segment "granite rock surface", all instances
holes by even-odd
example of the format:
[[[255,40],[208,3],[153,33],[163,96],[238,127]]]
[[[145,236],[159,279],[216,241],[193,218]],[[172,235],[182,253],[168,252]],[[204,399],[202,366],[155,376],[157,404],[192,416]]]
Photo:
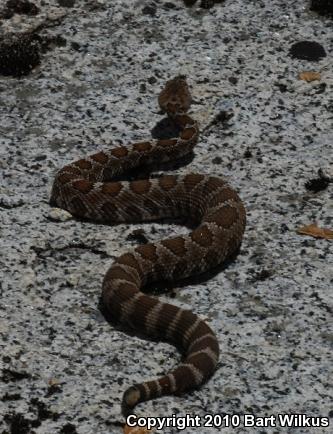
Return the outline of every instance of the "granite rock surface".
[[[332,21],[309,11],[309,2],[292,0],[226,1],[207,9],[185,7],[183,1],[91,0],[56,3],[46,0],[34,2],[40,12],[36,15],[15,15],[1,19],[0,33],[31,31],[47,19],[49,24],[37,31],[41,41],[41,63],[22,78],[0,76],[0,351],[0,433],[122,433],[120,407],[123,390],[135,382],[161,375],[179,362],[180,356],[173,346],[131,334],[106,322],[98,307],[103,276],[114,258],[137,244],[135,230],[150,241],[186,232],[186,228],[172,224],[147,224],[110,226],[78,221],[58,210],[50,210],[49,195],[56,169],[81,156],[105,148],[151,137],[151,132],[161,119],[156,98],[166,80],[185,73],[193,95],[192,115],[200,122],[202,133],[192,161],[177,172],[193,171],[223,176],[239,193],[247,209],[247,227],[240,254],[219,273],[206,281],[196,281],[182,288],[176,282],[171,294],[162,294],[161,298],[195,311],[208,321],[220,340],[221,356],[216,374],[202,388],[180,397],[166,397],[139,405],[136,414],[144,416],[200,415],[202,422],[207,414],[255,415],[302,414],[333,418],[332,241],[297,235],[296,228],[314,222],[332,228],[332,183],[315,193],[305,188],[306,182],[317,177],[318,170],[332,171]],[[223,433],[268,433],[319,434],[331,432],[329,427],[277,427],[248,428],[241,422],[238,427],[223,428]],[[291,45],[306,40],[318,42],[327,54],[316,62],[289,56]],[[320,72],[320,80],[301,81],[298,74],[308,71]],[[218,433],[220,428],[186,428],[181,433]],[[174,426],[163,430],[167,434],[179,432]]]

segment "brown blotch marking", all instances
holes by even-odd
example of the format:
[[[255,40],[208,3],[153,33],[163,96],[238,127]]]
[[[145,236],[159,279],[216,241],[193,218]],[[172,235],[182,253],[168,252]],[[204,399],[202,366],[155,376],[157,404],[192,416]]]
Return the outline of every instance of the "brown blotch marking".
[[[68,173],[60,173],[57,175],[57,179],[61,184],[65,184],[69,182],[73,179],[73,175]]]
[[[139,275],[142,276],[142,273],[138,262],[136,258],[130,253],[125,253],[116,260],[117,263],[130,266],[131,267],[138,271]],[[146,247],[149,245],[148,244],[144,246],[139,246],[142,247]]]
[[[89,181],[84,179],[80,179],[80,180],[73,181],[72,184],[75,189],[83,193],[88,193],[93,187],[93,183]]]
[[[122,158],[128,155],[128,149],[126,147],[120,146],[122,147],[118,147],[111,150],[111,154],[117,158]]]
[[[134,294],[138,292],[136,285],[130,282],[122,282],[124,283],[120,283],[117,289],[113,294],[113,300],[121,305],[122,305],[133,298]]]
[[[198,317],[190,311],[188,310],[183,310],[179,321],[178,322],[176,329],[175,334],[182,336],[182,340],[185,345],[185,340],[184,336],[191,327],[196,321]],[[196,326],[196,329],[198,329],[203,321],[199,321],[201,322]],[[186,343],[189,338],[191,341],[191,337],[186,337]]]
[[[200,246],[207,247],[211,245],[213,240],[213,237],[210,230],[209,229],[206,225],[203,225],[193,231],[190,235],[191,239]]]
[[[80,168],[76,167],[72,164],[66,166],[61,170],[64,172],[71,173],[69,174],[77,175],[77,176],[81,175],[81,171]]]
[[[210,195],[215,191],[225,184],[221,179],[214,177],[207,177],[205,181],[200,187],[200,196],[205,197],[209,196]]]
[[[205,185],[209,191],[213,191],[225,185],[225,182],[219,178],[213,177],[209,177]]]
[[[156,332],[164,338],[169,331],[168,327],[173,320],[177,314],[179,310],[179,308],[173,305],[167,303],[163,303],[163,306],[160,312],[160,321],[156,325]],[[169,339],[173,342],[177,344],[182,344],[183,340],[183,329],[178,327],[181,321],[181,317],[177,323],[177,327],[174,327],[173,330],[169,336]]]
[[[229,205],[223,205],[216,211],[205,218],[205,221],[210,222],[214,222],[219,226],[227,229],[229,228],[237,221],[238,217],[238,212],[236,208]]]
[[[198,316],[188,310],[183,310],[181,317],[181,321],[182,329],[185,331],[189,328],[195,323],[198,318]],[[199,326],[202,321],[196,326],[199,327]]]
[[[122,188],[122,184],[119,182],[106,182],[108,183],[104,183],[102,187],[102,192],[111,196],[117,196],[119,192],[120,192]]]
[[[186,140],[186,141],[191,139],[195,136],[196,132],[196,129],[193,127],[189,128],[187,128],[182,131],[180,135],[180,137],[182,140]]]
[[[184,366],[180,366],[174,370],[173,373],[174,377],[176,381],[177,387],[177,393],[181,393],[186,390],[192,388],[196,383],[196,379],[193,373],[189,367]]]
[[[215,206],[221,203],[222,204],[225,202],[230,200],[239,201],[239,200],[238,196],[236,192],[230,188],[224,188],[223,190],[218,193],[210,200],[209,205],[210,206]]]
[[[186,363],[190,363],[192,364],[203,374],[204,378],[208,376],[214,369],[216,365],[216,363],[214,363],[212,359],[209,355],[205,355],[205,353],[201,353],[196,355],[187,357],[186,359]]]
[[[138,330],[148,333],[148,331],[146,328],[146,319],[150,312],[159,302],[158,300],[148,296],[143,295],[140,299],[138,299],[135,303],[132,314],[128,316],[130,321]],[[154,329],[152,335],[155,336]]]
[[[211,334],[214,335],[212,331],[208,325],[203,321],[202,320],[191,335],[188,343],[190,346],[190,343],[202,336],[207,334]]]
[[[150,393],[149,394],[150,398],[156,396],[158,396],[158,389],[157,382],[156,380],[154,381],[150,381],[146,383],[148,387]]]
[[[217,356],[219,353],[219,349],[215,336],[211,335],[209,335],[191,346],[191,351],[188,355],[189,357],[191,353],[198,351],[199,351],[208,347],[212,349],[212,350]]]
[[[157,141],[156,145],[160,147],[169,147],[173,146],[177,143],[177,139],[162,139]]]
[[[133,149],[137,151],[142,152],[148,151],[152,148],[152,144],[148,141],[144,142],[140,142],[133,144]]]
[[[152,262],[153,262],[157,261],[158,257],[156,253],[156,246],[153,244],[148,244],[140,246],[139,246],[135,249],[144,259],[149,260]]]
[[[103,300],[107,307],[110,313],[111,319],[119,319],[122,314],[121,308],[123,304],[132,299],[137,290],[136,286],[130,283],[123,283],[119,285],[116,291],[103,291]]]
[[[122,279],[132,283],[136,284],[136,278],[131,274],[122,268],[116,265],[110,268],[105,277],[108,279]]]
[[[98,163],[102,164],[102,165],[107,163],[108,159],[108,156],[102,151],[92,155],[91,156],[90,158]]]
[[[81,159],[75,162],[74,161],[75,166],[79,167],[81,169],[86,170],[90,170],[92,167],[92,165],[90,161],[86,159]]]
[[[196,174],[187,174],[184,179],[184,183],[186,191],[190,191],[198,184],[204,179],[204,175]]]
[[[162,176],[162,177],[158,179],[159,186],[164,190],[166,191],[170,190],[174,187],[175,187],[177,183],[177,178],[174,176],[170,175],[168,176]]]
[[[161,241],[161,244],[168,249],[173,253],[178,256],[182,256],[185,255],[186,251],[185,246],[185,241],[183,237],[175,237],[177,238],[168,239]]]
[[[143,194],[148,192],[150,190],[151,184],[149,180],[137,180],[132,182],[131,182],[129,186],[131,190],[135,193],[139,194]]]
[[[179,311],[179,307],[167,303],[163,303],[162,309],[160,314],[163,319],[164,323],[165,322],[164,326],[168,326],[175,317]],[[164,328],[164,332],[166,332],[165,327]]]

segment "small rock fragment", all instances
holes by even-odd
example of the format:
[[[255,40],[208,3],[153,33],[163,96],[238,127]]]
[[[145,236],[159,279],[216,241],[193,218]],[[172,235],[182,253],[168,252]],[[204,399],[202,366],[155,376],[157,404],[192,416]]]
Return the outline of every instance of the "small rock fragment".
[[[63,222],[69,220],[73,218],[71,214],[67,211],[59,208],[51,208],[49,212],[48,213],[48,218],[51,220],[55,221],[59,221]]]
[[[319,80],[321,79],[321,75],[319,72],[311,71],[304,71],[299,74],[299,79],[309,82],[316,81],[314,80]]]
[[[303,226],[297,229],[296,233],[303,235],[308,235],[317,238],[325,239],[329,240],[333,239],[333,230],[326,228],[318,227],[317,223],[313,223],[313,224]]]
[[[144,244],[148,243],[149,240],[148,239],[146,236],[145,231],[142,229],[135,229],[128,235],[126,239],[130,241],[134,241],[140,244]]]

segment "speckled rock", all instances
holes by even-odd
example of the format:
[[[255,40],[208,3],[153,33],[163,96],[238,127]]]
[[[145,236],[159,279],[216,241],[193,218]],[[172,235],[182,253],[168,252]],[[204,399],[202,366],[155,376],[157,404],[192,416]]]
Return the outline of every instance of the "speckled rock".
[[[247,211],[247,228],[239,255],[215,276],[175,286],[171,293],[160,297],[197,312],[208,320],[220,340],[221,358],[216,373],[206,385],[184,396],[163,398],[145,403],[136,408],[139,415],[156,416],[252,413],[261,416],[295,413],[332,418],[332,393],[332,242],[296,235],[297,227],[316,221],[320,227],[332,227],[332,183],[317,192],[306,189],[306,182],[319,177],[318,170],[330,171],[332,149],[331,102],[333,80],[332,69],[331,22],[309,11],[307,3],[294,0],[226,1],[207,10],[196,5],[188,9],[181,0],[162,1],[110,0],[76,2],[73,8],[60,7],[55,1],[35,2],[41,13],[35,17],[16,15],[2,22],[6,32],[28,27],[56,10],[67,14],[59,26],[46,30],[50,36],[65,35],[67,43],[46,52],[40,65],[23,78],[0,77],[0,222],[0,372],[0,432],[33,432],[38,433],[119,434],[123,431],[120,404],[123,391],[132,383],[160,375],[177,364],[181,356],[172,345],[150,341],[109,324],[98,309],[103,276],[115,257],[139,243],[131,234],[140,229],[149,242],[188,231],[177,224],[103,225],[69,219],[50,219],[49,193],[56,170],[81,155],[151,137],[151,132],[161,119],[156,98],[165,81],[179,74],[186,74],[193,96],[192,115],[199,120],[202,133],[192,161],[176,170],[180,173],[194,171],[224,176],[243,198]],[[325,48],[327,56],[310,66],[321,74],[321,81],[298,80],[300,72],[309,70],[309,61],[288,57],[290,45],[300,40],[315,40]],[[263,433],[330,434],[332,427],[246,428],[242,425],[222,429],[226,433]],[[184,428],[183,434],[222,432],[220,428]],[[156,13],[144,13],[143,8],[154,5]],[[165,428],[163,434],[176,433],[176,428]]]

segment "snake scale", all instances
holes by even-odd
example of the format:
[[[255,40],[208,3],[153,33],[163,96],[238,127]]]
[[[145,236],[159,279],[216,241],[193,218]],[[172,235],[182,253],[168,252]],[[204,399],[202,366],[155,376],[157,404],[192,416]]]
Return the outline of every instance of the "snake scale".
[[[177,159],[191,152],[197,142],[199,133],[197,122],[187,114],[192,100],[185,77],[179,76],[166,83],[158,98],[159,106],[178,125],[180,133],[177,137],[168,139],[153,139],[98,152],[67,165],[56,173],[51,194],[51,204],[67,210],[75,217],[110,223],[150,221],[165,218],[189,217],[196,224],[195,229],[187,234],[139,246],[115,259],[103,279],[102,300],[112,319],[154,338],[171,342],[183,350],[184,356],[183,362],[170,372],[160,378],[131,386],[123,393],[122,410],[125,415],[131,412],[137,403],[168,394],[180,394],[204,383],[214,372],[219,356],[219,348],[216,336],[209,326],[195,313],[161,301],[140,291],[143,286],[154,281],[171,281],[202,273],[219,265],[239,248],[245,228],[246,216],[244,207],[236,192],[221,178],[204,174],[190,173],[183,175],[169,175],[144,180],[126,181],[111,181],[115,178],[143,165],[163,162]]]

